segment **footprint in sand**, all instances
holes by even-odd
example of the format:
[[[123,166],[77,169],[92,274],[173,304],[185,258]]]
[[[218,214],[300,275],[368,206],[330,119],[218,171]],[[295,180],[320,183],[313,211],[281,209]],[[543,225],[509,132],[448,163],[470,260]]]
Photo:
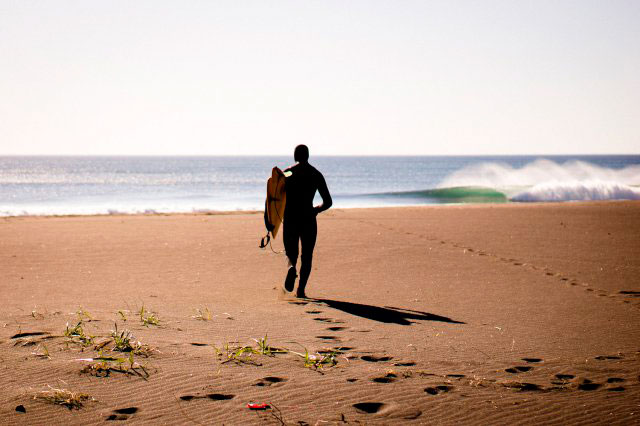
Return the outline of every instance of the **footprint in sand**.
[[[326,335],[322,335],[320,336],[314,336],[317,338],[325,341],[340,342],[341,340],[341,339],[335,336]]]
[[[612,385],[614,386],[609,386],[605,389],[608,391],[616,392],[620,392],[626,390],[623,386],[617,385]],[[617,384],[621,383],[625,381],[625,379],[616,377],[612,377],[607,379],[607,384]]]
[[[298,305],[306,305],[310,302],[302,301],[291,301],[287,303]]]
[[[538,358],[522,358],[523,361],[530,363],[538,363],[542,362],[542,359]]]
[[[432,387],[428,387],[424,389],[425,392],[431,395],[436,395],[441,393],[445,393],[450,391],[454,388],[452,386],[444,385],[440,385]]]
[[[11,339],[15,339],[34,336],[48,335],[50,333],[37,331],[35,332],[24,332],[18,333],[12,336],[11,335]]]
[[[206,398],[213,400],[229,400],[234,398],[235,396],[236,395],[226,394],[222,394],[214,393],[212,394],[208,394],[207,393]]]
[[[596,356],[595,359],[598,360],[619,360],[623,358],[621,356],[605,355],[601,356]]]
[[[252,385],[254,386],[263,387],[270,386],[274,384],[279,383],[285,382],[289,379],[278,377],[272,376],[268,376],[258,380],[257,382]]]
[[[236,396],[231,394],[227,394],[211,393],[213,394],[201,395],[186,395],[180,396],[180,399],[184,401],[190,401],[194,399],[205,399],[207,398],[213,400],[219,401],[220,400],[228,400],[232,399]]]
[[[466,376],[463,374],[447,374],[446,377],[453,378],[463,378]]]
[[[328,327],[327,330],[332,331],[339,331],[347,329],[347,327],[338,326],[334,326],[332,327]]]
[[[331,353],[343,354],[347,351],[354,349],[351,347],[344,347],[340,346],[338,347],[334,347],[330,349],[326,349],[318,350],[317,352],[322,355],[333,354]]]
[[[373,414],[379,412],[385,405],[384,403],[374,402],[364,402],[360,403],[353,404],[353,406],[358,412],[366,414]]]
[[[385,376],[373,378],[372,381],[376,383],[391,383],[397,380],[397,375],[393,373],[387,373]]]
[[[190,342],[191,345],[200,347],[207,346],[209,345],[205,343],[192,342],[191,344]]]
[[[570,374],[556,374],[553,380],[551,380],[551,383],[555,385],[566,386],[569,382],[571,380],[575,378],[575,376]]]
[[[405,367],[411,366],[415,366],[417,364],[414,362],[397,362],[393,364],[394,366]]]
[[[306,313],[313,314],[319,314],[323,312],[324,311],[314,310],[309,310],[305,311]]]
[[[556,374],[555,377],[560,380],[570,380],[574,378],[575,378],[575,376],[570,374]]]
[[[336,319],[328,318],[314,318],[315,321],[323,322],[328,323],[345,323],[343,322],[345,321]]]
[[[589,391],[591,391],[599,389],[602,385],[597,383],[595,383],[588,379],[583,379],[581,383],[578,386],[578,390]]]
[[[384,362],[389,361],[394,358],[390,356],[380,356],[380,357],[372,355],[366,355],[359,357],[363,360],[369,362]]]
[[[126,408],[116,409],[105,419],[108,421],[117,421],[128,420],[130,416],[134,414],[138,411],[138,407],[130,407]]]
[[[536,384],[523,382],[517,382],[515,383],[509,383],[507,387],[520,390],[521,391],[543,391],[543,388]]]
[[[509,373],[516,374],[522,372],[527,372],[533,369],[533,367],[527,366],[516,366],[509,368],[505,369],[505,371]]]

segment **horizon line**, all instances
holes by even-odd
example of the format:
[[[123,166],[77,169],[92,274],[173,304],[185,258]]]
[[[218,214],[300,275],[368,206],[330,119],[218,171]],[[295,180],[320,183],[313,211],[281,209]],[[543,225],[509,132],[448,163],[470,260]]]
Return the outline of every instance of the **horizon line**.
[[[522,157],[543,156],[547,157],[560,156],[640,156],[640,152],[636,153],[625,153],[616,152],[612,153],[537,153],[515,154],[497,154],[493,153],[485,154],[321,154],[311,155],[310,158],[323,157]],[[283,154],[6,154],[0,153],[0,157],[286,157],[293,156],[293,153]]]

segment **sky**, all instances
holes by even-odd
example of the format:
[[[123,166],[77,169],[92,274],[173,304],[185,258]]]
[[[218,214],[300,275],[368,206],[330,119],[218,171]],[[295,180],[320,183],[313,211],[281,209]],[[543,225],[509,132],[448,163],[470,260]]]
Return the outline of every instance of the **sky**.
[[[309,145],[312,155],[447,155],[640,153],[640,1],[545,0],[419,1],[396,0],[192,1],[60,1],[0,0],[0,155],[288,155],[299,142]]]

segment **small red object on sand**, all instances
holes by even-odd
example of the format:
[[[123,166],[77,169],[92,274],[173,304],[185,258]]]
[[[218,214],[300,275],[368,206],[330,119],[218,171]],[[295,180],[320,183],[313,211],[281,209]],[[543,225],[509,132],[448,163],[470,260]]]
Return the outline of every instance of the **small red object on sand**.
[[[247,406],[249,409],[256,410],[264,410],[270,408],[269,404],[266,404],[248,403]]]

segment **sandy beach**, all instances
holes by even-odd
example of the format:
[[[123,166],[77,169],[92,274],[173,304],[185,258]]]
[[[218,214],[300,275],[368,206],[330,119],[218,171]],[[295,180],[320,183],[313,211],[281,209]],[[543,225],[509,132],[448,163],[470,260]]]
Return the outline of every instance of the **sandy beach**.
[[[306,301],[282,294],[281,286],[286,272],[284,255],[257,248],[264,231],[262,213],[51,217],[13,217],[0,220],[0,424],[95,424],[114,419],[149,424],[512,424],[639,424],[640,412],[640,202],[589,203],[520,204],[331,210],[318,217],[319,234]],[[54,388],[88,395],[77,410],[37,398]],[[117,326],[118,336],[133,336],[134,353],[114,351],[112,332]],[[267,410],[249,410],[247,403],[269,403]],[[273,251],[283,250],[280,237],[273,244]]]

